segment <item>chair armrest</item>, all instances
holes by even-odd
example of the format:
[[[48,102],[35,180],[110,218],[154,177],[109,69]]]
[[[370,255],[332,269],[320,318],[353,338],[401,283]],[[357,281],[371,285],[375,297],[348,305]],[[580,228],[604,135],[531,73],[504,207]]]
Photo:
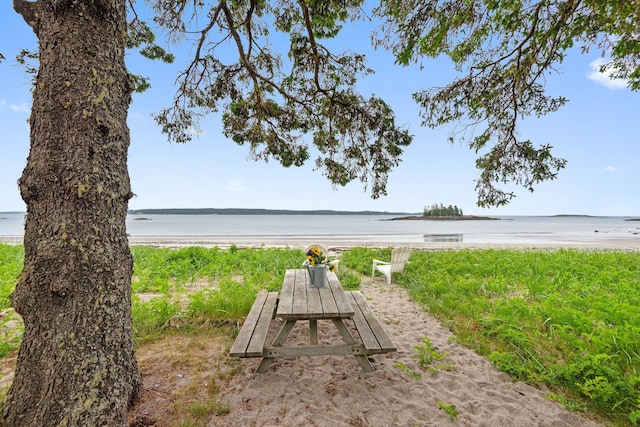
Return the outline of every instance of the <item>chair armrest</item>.
[[[371,276],[374,277],[376,268],[379,265],[389,265],[392,263],[384,261],[375,259],[373,259],[372,274]]]

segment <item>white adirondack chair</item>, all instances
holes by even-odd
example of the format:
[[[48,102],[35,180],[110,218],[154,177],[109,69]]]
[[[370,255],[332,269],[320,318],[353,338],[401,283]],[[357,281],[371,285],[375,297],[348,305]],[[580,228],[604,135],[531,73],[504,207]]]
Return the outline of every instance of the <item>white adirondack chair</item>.
[[[387,284],[391,284],[391,279],[392,273],[399,273],[403,272],[405,266],[412,252],[412,249],[407,247],[403,247],[399,248],[393,248],[391,256],[391,262],[374,259],[372,269],[372,279],[374,276],[377,270],[386,276]]]

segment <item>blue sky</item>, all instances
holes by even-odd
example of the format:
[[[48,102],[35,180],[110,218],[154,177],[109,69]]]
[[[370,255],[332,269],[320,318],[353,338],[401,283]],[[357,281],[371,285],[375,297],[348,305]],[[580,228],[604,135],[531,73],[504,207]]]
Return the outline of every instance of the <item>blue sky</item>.
[[[131,72],[151,77],[152,90],[135,95],[128,114],[131,137],[129,167],[134,197],[130,202],[130,209],[184,207],[292,209],[297,210],[319,209],[421,212],[425,206],[437,203],[457,205],[467,214],[494,215],[539,215],[572,214],[640,216],[640,200],[637,189],[640,182],[640,121],[637,114],[640,95],[596,72],[599,52],[582,55],[577,51],[560,66],[562,74],[548,77],[547,86],[551,94],[566,96],[571,101],[558,112],[540,119],[530,118],[521,124],[522,135],[539,144],[551,144],[557,156],[566,158],[569,163],[556,180],[538,185],[533,193],[514,186],[517,197],[506,207],[488,209],[476,207],[475,181],[475,154],[463,146],[448,144],[446,131],[421,127],[417,108],[411,97],[411,92],[437,84],[442,84],[453,77],[446,62],[425,60],[423,69],[396,67],[389,53],[368,47],[369,28],[363,23],[348,28],[339,43],[356,51],[366,51],[369,66],[377,71],[361,83],[362,92],[380,95],[394,108],[398,122],[406,126],[415,140],[405,151],[402,162],[392,173],[388,182],[388,195],[373,201],[359,181],[336,189],[309,163],[303,167],[285,169],[276,162],[257,163],[247,159],[248,150],[222,137],[220,114],[211,115],[202,122],[203,134],[189,144],[168,143],[150,115],[170,103],[174,92],[173,84],[178,67],[184,64],[184,54],[173,67],[151,62],[129,55],[127,62]],[[29,78],[14,60],[20,48],[34,48],[36,40],[31,30],[12,9],[9,1],[0,3],[0,51],[7,59],[0,64],[0,129],[0,211],[25,211],[16,183],[25,164],[29,148],[28,120],[31,101]],[[188,48],[170,48],[175,54],[188,53]]]

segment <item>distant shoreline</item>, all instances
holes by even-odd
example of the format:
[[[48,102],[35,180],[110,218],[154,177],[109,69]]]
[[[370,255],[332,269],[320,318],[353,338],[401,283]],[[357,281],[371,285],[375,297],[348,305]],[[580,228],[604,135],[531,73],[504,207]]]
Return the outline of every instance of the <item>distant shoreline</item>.
[[[347,211],[325,210],[286,210],[264,209],[236,208],[168,208],[166,209],[147,209],[129,210],[127,214],[138,215],[373,215],[415,215],[415,213],[406,212],[364,211]]]
[[[435,216],[425,217],[422,213],[377,211],[348,211],[326,210],[282,210],[239,208],[167,208],[165,209],[143,209],[129,210],[128,215],[248,215],[338,215],[347,216],[351,215],[372,216],[394,216],[394,218],[383,220],[418,220],[441,221],[487,220],[503,220],[512,218],[482,216],[478,215],[449,216],[439,217]],[[640,222],[640,217],[633,215],[615,215],[611,216],[601,215],[558,214],[554,215],[504,215],[508,217],[577,218],[619,218],[631,222]],[[26,212],[16,211],[1,211],[0,220],[8,220],[1,215],[15,215],[19,214],[26,215]],[[151,218],[134,218],[134,220],[151,220]]]

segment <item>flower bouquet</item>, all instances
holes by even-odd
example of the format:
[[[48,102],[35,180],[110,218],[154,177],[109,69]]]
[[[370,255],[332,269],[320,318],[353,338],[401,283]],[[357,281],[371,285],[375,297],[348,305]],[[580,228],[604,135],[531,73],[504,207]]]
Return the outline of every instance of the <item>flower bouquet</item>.
[[[322,248],[318,246],[312,246],[307,249],[306,255],[306,259],[303,263],[304,266],[317,266],[321,265],[328,266],[329,271],[336,271],[337,263],[330,263]]]
[[[307,268],[309,274],[310,284],[313,287],[321,287],[327,285],[327,279],[326,275],[328,259],[323,249],[318,246],[312,246],[307,249],[305,261],[303,263]],[[329,271],[335,271],[335,264],[331,264],[329,267]]]

